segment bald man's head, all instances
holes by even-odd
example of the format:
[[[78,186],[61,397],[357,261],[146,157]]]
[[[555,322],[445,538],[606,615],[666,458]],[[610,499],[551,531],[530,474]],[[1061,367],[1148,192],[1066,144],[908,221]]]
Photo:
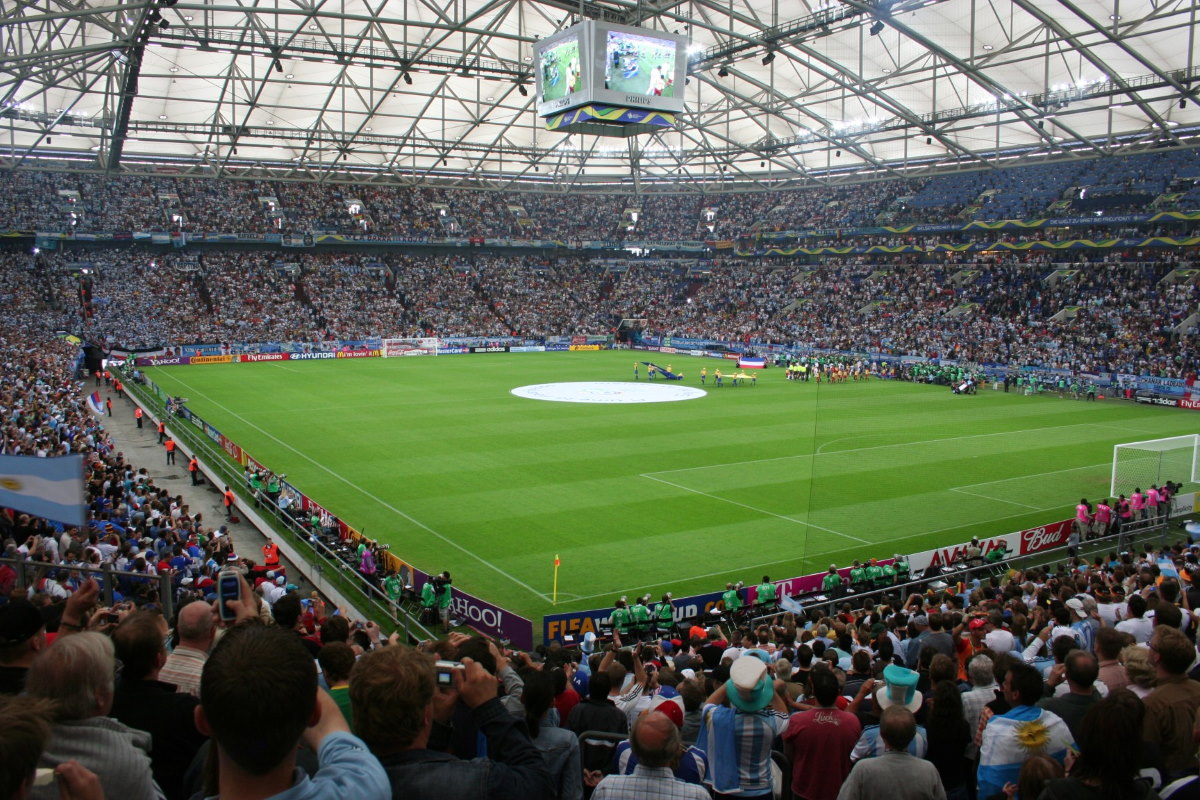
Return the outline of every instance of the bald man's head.
[[[674,767],[682,751],[682,741],[679,729],[669,717],[659,711],[649,711],[636,717],[630,736],[632,749],[639,762],[648,767]]]
[[[214,632],[214,622],[211,604],[201,601],[195,601],[184,606],[179,613],[177,627],[180,644],[197,649],[206,650],[211,646]]]

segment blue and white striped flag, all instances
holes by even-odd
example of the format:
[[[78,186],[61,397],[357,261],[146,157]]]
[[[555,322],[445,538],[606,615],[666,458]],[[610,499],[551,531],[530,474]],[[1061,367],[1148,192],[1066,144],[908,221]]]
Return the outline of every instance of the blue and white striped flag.
[[[0,505],[62,523],[83,527],[85,520],[83,456],[76,454],[61,457],[43,458],[32,456],[0,456]]]
[[[1062,763],[1069,747],[1073,746],[1073,737],[1063,720],[1054,713],[1032,706],[1019,706],[1004,714],[992,717],[985,728],[980,749],[977,777],[980,797],[987,797],[1003,790],[1003,786],[1008,782],[1017,783],[1022,765],[1033,755],[1045,754]]]

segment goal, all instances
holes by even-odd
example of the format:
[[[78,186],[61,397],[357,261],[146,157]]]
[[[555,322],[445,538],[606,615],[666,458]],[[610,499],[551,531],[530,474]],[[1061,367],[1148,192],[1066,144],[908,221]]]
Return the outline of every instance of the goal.
[[[422,338],[384,339],[382,342],[383,358],[415,356],[437,355],[440,343],[437,337]]]
[[[1200,433],[1114,445],[1114,449],[1110,493],[1114,498],[1121,494],[1130,495],[1137,488],[1146,489],[1151,485],[1160,485],[1169,480],[1182,483],[1186,486],[1200,482]]]

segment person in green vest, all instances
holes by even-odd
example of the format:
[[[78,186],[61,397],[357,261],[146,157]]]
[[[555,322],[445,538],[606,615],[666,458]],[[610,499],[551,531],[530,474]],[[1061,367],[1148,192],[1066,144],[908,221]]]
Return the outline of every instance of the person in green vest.
[[[877,563],[876,559],[872,558],[869,563],[865,568],[866,578],[870,585],[877,587],[882,576],[882,569]]]
[[[616,601],[614,611],[611,613],[610,620],[613,630],[617,633],[624,639],[630,633],[632,620],[630,611],[627,605],[627,599],[623,596]]]
[[[895,582],[896,576],[896,569],[892,564],[886,563],[880,566],[881,572],[881,576],[877,584],[879,588],[892,586]]]
[[[639,641],[644,641],[649,635],[651,631],[651,613],[647,603],[650,598],[648,594],[636,599],[630,610],[631,630],[635,638]]]
[[[251,489],[256,509],[260,507],[259,496],[263,489],[263,484],[261,476],[257,470],[250,474],[249,481],[249,485]]]
[[[997,563],[1004,560],[1008,557],[1007,546],[1005,541],[1001,540],[998,546],[987,553],[985,557],[985,562],[990,563]]]
[[[897,581],[901,583],[906,582],[910,577],[910,567],[908,559],[906,555],[899,554],[895,554],[894,559],[894,566],[896,571]]]
[[[426,581],[422,587],[420,600],[421,612],[421,622],[428,624],[432,624],[436,616],[437,595],[433,580],[431,579]]]
[[[831,564],[827,573],[822,580],[822,591],[826,593],[835,593],[840,591],[842,587],[842,577],[838,574],[836,564]]]
[[[277,504],[281,489],[281,478],[273,472],[269,472],[266,484],[266,492],[272,503]]]
[[[757,603],[762,613],[770,613],[777,609],[777,588],[770,580],[769,576],[764,575],[761,584],[756,588]]]
[[[403,586],[401,581],[395,570],[391,570],[383,581],[383,588],[389,602],[391,609],[391,614],[393,618],[397,617]]]
[[[858,587],[864,584],[867,580],[866,573],[859,560],[855,560],[849,574],[850,584],[854,587]]]
[[[742,601],[738,590],[739,586],[733,583],[727,583],[726,588],[722,595],[722,602],[725,613],[729,615],[734,615],[742,608]]]
[[[448,633],[450,629],[450,609],[452,601],[452,583],[449,571],[444,571],[441,576],[435,587],[437,598],[438,615],[442,623],[443,631]]]
[[[674,625],[674,606],[671,600],[672,594],[668,592],[663,594],[662,599],[654,608],[654,612],[656,631],[657,635],[663,635],[669,633],[672,629]]]

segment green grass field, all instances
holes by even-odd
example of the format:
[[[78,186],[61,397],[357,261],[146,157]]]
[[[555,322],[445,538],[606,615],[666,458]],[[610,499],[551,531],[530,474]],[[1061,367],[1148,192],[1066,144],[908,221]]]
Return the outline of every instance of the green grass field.
[[[694,401],[632,405],[593,405],[536,401],[509,394],[517,386],[563,381],[631,381],[635,353],[577,352],[164,367],[146,371],[165,391],[188,397],[193,410],[353,526],[391,545],[396,554],[425,570],[451,569],[460,588],[536,620],[550,611],[554,555],[561,555],[558,611],[603,606],[620,594],[671,590],[678,596],[717,589],[729,578],[757,582],[764,572],[779,580],[861,557],[916,551],[1066,518],[1081,495],[1097,501],[1108,493],[1114,443],[1194,433],[1196,417],[1185,412],[1114,401],[1092,403],[981,390],[977,396],[954,396],[947,388],[881,381],[841,385],[788,383],[781,369],[764,370],[756,385],[714,390]],[[725,364],[678,355],[668,359],[697,387],[699,368]]]

